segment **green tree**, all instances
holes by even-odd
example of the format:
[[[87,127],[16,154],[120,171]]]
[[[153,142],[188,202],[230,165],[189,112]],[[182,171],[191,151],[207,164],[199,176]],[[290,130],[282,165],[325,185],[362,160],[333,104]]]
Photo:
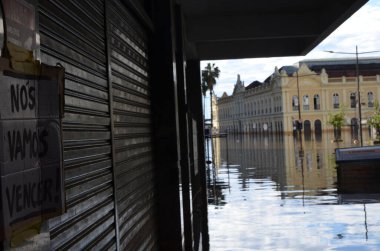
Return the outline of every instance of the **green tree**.
[[[380,141],[380,106],[378,101],[376,99],[375,101],[375,106],[374,113],[368,120],[368,124],[376,129],[376,138],[375,143]]]
[[[216,83],[216,79],[218,79],[220,74],[220,72],[219,68],[215,66],[215,64],[208,63],[206,67],[202,71],[202,88],[203,86],[203,85],[207,85],[207,89],[205,89],[205,93],[208,89],[210,92],[210,94],[213,90],[213,87]],[[202,90],[204,90],[203,87]]]
[[[329,113],[328,123],[334,127],[334,134],[335,140],[340,140],[341,138],[341,129],[344,124],[345,120],[344,118],[345,116],[345,110],[343,106],[338,113],[334,114]]]

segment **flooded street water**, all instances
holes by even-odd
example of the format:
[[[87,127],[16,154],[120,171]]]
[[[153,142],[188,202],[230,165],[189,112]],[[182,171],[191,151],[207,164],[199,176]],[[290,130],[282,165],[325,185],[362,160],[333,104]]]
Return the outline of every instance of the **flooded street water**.
[[[380,250],[380,194],[338,194],[334,150],[337,147],[351,146],[352,141],[349,135],[344,137],[343,141],[338,144],[331,141],[332,135],[324,135],[316,141],[314,137],[300,139],[289,136],[229,135],[228,137],[214,140],[216,169],[209,169],[208,176],[210,250],[217,250]]]

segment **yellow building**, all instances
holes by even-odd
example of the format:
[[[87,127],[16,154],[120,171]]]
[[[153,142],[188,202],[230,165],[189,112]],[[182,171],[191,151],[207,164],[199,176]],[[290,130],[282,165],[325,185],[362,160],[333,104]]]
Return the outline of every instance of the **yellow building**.
[[[357,134],[359,117],[358,100],[357,96],[358,86],[356,75],[356,59],[330,59],[328,60],[307,60],[299,62],[299,67],[291,66],[277,67],[272,75],[266,79],[263,83],[256,81],[245,87],[238,76],[233,94],[229,96],[225,93],[218,99],[217,108],[219,132],[226,132],[249,133],[255,132],[290,133],[296,129],[297,122],[301,120],[304,131],[320,133],[325,130],[333,130],[332,126],[327,123],[329,114],[337,113],[343,108],[345,112],[345,129]],[[359,84],[362,122],[363,132],[368,132],[367,119],[374,113],[374,101],[380,99],[380,58],[366,58],[359,61]],[[369,137],[368,133],[363,133],[364,140]]]

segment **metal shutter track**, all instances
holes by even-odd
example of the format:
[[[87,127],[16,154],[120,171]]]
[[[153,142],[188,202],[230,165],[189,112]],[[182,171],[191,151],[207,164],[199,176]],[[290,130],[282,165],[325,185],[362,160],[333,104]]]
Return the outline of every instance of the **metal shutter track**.
[[[110,130],[110,122],[106,58],[105,51],[104,2],[100,1],[52,1],[40,0],[39,17],[41,41],[41,58],[42,62],[53,65],[60,63],[66,68],[65,93],[65,116],[63,123],[65,185],[67,213],[50,221],[51,248],[55,250],[104,249],[116,249],[114,211]]]
[[[108,4],[110,16],[110,32],[111,50],[110,54],[111,60],[114,129],[117,199],[120,239],[120,249],[125,250],[151,250],[157,248],[156,228],[154,219],[155,209],[155,188],[152,158],[151,124],[147,45],[147,35],[145,29],[137,22],[133,18],[130,12],[117,0],[113,0]]]

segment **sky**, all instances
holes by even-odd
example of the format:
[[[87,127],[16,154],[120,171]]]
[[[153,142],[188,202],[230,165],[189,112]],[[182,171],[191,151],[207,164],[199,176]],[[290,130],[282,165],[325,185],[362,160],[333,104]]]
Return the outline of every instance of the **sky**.
[[[224,91],[231,96],[237,77],[239,73],[246,86],[256,80],[263,82],[269,76],[273,73],[276,66],[279,68],[285,65],[292,65],[304,59],[325,59],[339,57],[346,57],[349,55],[325,53],[326,50],[355,53],[355,47],[358,46],[358,52],[376,51],[380,51],[380,0],[371,0],[355,13],[308,54],[306,56],[288,57],[256,58],[233,60],[225,60],[203,61],[201,63],[202,70],[208,62],[213,63],[221,70],[220,76],[214,89],[215,94],[220,98]],[[380,57],[380,53],[367,54],[359,55],[359,61],[361,56],[370,57]]]

